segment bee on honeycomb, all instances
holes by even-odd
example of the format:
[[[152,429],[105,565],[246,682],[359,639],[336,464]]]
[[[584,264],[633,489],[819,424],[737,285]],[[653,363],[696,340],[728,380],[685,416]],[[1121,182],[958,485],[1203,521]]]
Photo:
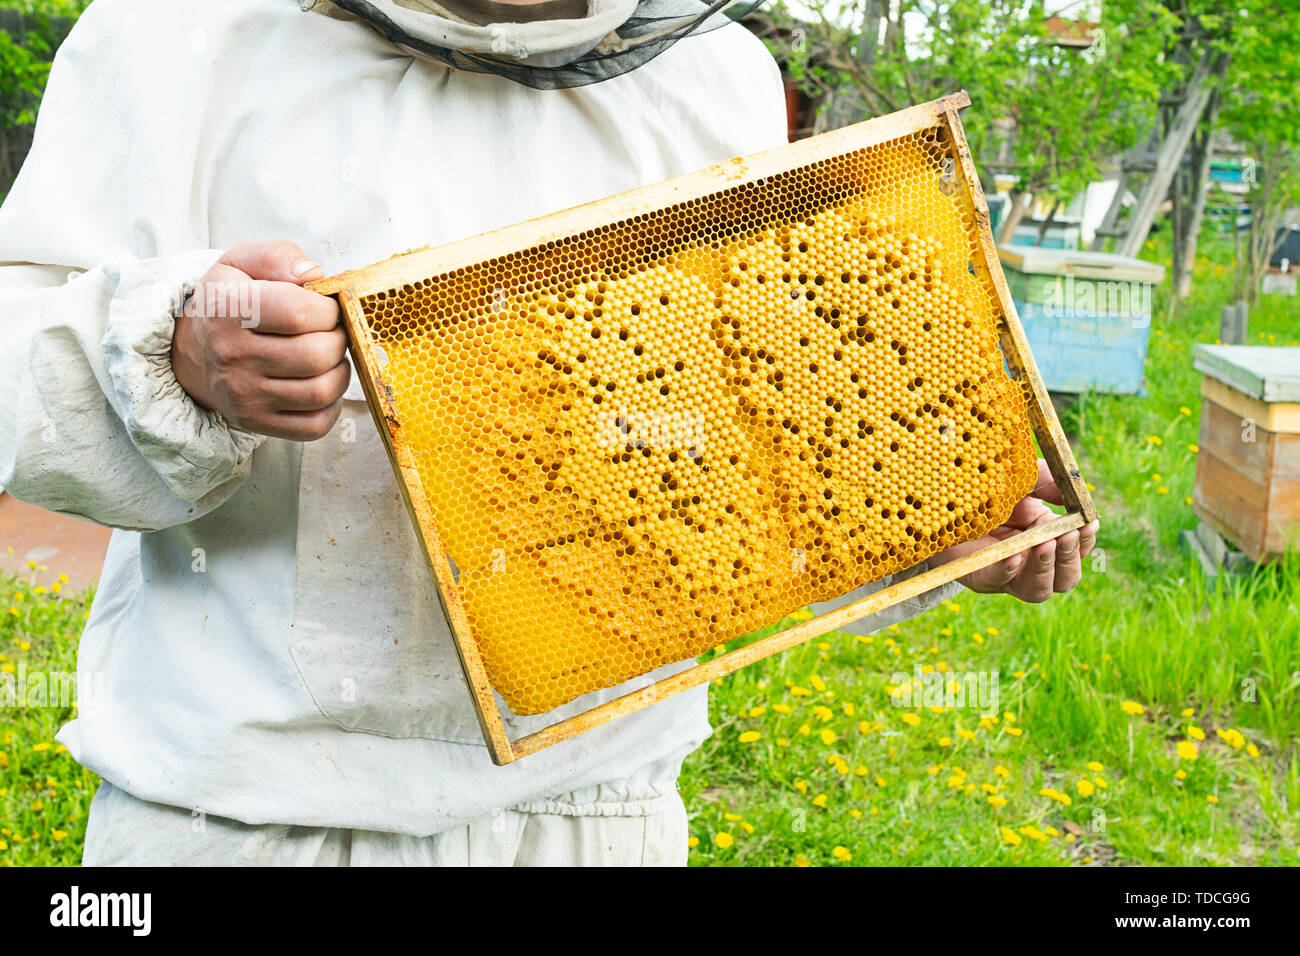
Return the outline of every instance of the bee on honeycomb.
[[[799,610],[916,564],[942,549],[987,533],[1033,488],[1037,472],[1023,386],[1008,378],[1000,352],[994,291],[969,268],[977,232],[968,206],[942,181],[951,146],[930,130],[364,298],[361,308],[390,360],[385,370],[443,543],[459,571],[457,585],[491,682],[515,714],[534,714],[692,656]]]

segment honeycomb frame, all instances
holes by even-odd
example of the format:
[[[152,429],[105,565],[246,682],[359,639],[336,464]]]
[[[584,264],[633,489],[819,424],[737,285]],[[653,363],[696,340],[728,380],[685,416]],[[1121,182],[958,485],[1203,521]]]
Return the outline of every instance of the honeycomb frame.
[[[1085,524],[1097,515],[1025,339],[994,247],[987,207],[957,113],[970,99],[961,91],[932,102],[557,213],[442,246],[408,252],[377,264],[310,283],[312,290],[338,297],[359,379],[393,465],[452,634],[489,753],[500,766],[907,599]],[[717,209],[732,196],[767,196],[788,176],[871,150],[898,151],[918,137],[945,159],[938,187],[955,204],[969,239],[969,272],[989,301],[997,339],[994,350],[1023,400],[1023,412],[1066,503],[1067,514],[940,567],[931,569],[860,600],[610,700],[513,741],[508,738],[489,677],[492,646],[478,640],[466,605],[465,586],[449,555],[433,502],[442,486],[430,480],[420,417],[403,405],[402,389],[388,353],[408,329],[385,324],[385,297],[425,295],[435,278],[454,296],[456,278],[499,267],[502,262],[530,251],[593,246],[608,227],[634,224],[645,231],[683,208]],[[884,224],[878,229],[895,250],[926,249],[926,235],[887,236]],[[987,532],[983,525],[956,539],[949,534],[916,539],[931,550]],[[710,647],[757,628],[750,626],[713,636]],[[622,675],[625,680],[643,676],[667,661],[648,659],[642,672]],[[567,701],[531,695],[546,711]],[[845,580],[842,594],[865,582]],[[531,688],[512,685],[515,694],[529,694]]]

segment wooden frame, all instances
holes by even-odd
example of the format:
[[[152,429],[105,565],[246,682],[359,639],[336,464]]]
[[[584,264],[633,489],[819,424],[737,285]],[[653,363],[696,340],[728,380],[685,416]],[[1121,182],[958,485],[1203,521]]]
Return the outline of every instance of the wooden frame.
[[[808,640],[1087,524],[1097,515],[1028,346],[1000,266],[990,226],[988,209],[956,111],[970,104],[966,92],[961,92],[909,109],[574,208],[439,247],[413,251],[372,266],[317,281],[308,287],[339,298],[359,377],[397,475],[456,645],[488,751],[500,766]],[[1002,316],[999,326],[1001,346],[1011,377],[1026,382],[1030,396],[1028,416],[1042,453],[1067,505],[1066,515],[891,586],[869,596],[634,691],[513,741],[508,738],[463,606],[407,441],[392,390],[385,379],[381,349],[374,341],[361,306],[362,297],[403,285],[412,277],[436,275],[666,207],[936,126],[945,128],[952,151],[956,186],[969,202],[979,236],[972,263],[977,275],[994,291]]]

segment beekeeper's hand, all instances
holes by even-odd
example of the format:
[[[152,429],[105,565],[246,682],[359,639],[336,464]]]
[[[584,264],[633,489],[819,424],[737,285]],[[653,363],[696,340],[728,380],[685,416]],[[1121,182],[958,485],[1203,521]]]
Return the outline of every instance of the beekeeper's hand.
[[[1054,594],[1071,591],[1081,581],[1083,560],[1094,548],[1099,524],[1095,520],[1084,527],[1067,533],[960,578],[960,582],[970,589],[980,593],[1010,593],[1026,603],[1044,602]],[[1017,504],[1007,522],[977,540],[954,546],[929,559],[930,566],[934,567],[950,562],[1017,533],[1053,520],[1057,516],[1043,502],[1063,504],[1062,496],[1045,463],[1040,458],[1038,480],[1035,490]]]
[[[291,241],[243,242],[231,247],[202,280],[176,322],[172,345],[172,366],[179,383],[196,402],[221,414],[236,429],[299,441],[312,441],[325,435],[337,420],[351,375],[337,301],[301,288],[304,282],[323,277],[323,270]]]

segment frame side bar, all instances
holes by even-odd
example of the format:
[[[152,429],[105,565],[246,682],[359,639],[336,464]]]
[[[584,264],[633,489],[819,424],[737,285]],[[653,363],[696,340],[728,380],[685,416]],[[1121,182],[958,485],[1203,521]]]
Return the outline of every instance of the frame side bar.
[[[959,175],[973,204],[981,254],[973,264],[980,276],[994,288],[1003,318],[1000,333],[1002,349],[1013,378],[1025,382],[1030,390],[1029,415],[1044,458],[1069,510],[1083,515],[1085,524],[1098,518],[1097,512],[1060,423],[1044,382],[1033,358],[1000,264],[992,232],[988,207],[957,112],[947,108],[944,115],[951,137]]]
[[[773,655],[964,575],[1083,526],[1087,522],[1079,513],[1069,513],[961,558],[884,589],[843,607],[829,612],[632,692],[514,741],[510,744],[516,757],[526,756],[690,688],[731,673],[749,664]]]
[[[338,291],[353,356],[360,367],[359,378],[367,395],[368,404],[391,461],[399,475],[403,498],[420,540],[421,546],[468,685],[476,716],[494,763],[500,765],[511,762],[518,756],[512,749],[483,663],[471,636],[469,621],[455,585],[455,580],[437,532],[431,508],[424,494],[421,480],[404,434],[392,390],[385,379],[358,296],[351,288]]]

